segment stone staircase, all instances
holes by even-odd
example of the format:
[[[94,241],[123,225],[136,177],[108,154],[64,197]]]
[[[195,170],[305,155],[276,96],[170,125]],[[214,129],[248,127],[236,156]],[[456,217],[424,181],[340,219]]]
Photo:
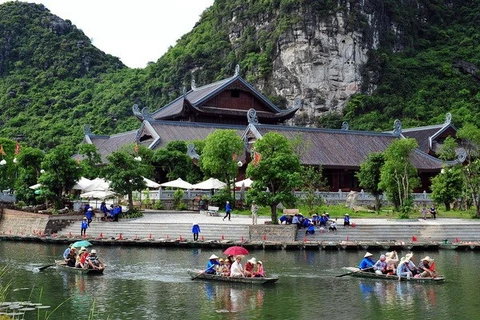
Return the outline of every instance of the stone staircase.
[[[178,239],[182,236],[182,239],[193,240],[192,229],[192,224],[152,223],[144,223],[121,220],[118,222],[92,222],[87,230],[87,237],[92,238],[104,238],[109,239],[113,238],[118,239],[122,234],[122,239]],[[200,224],[201,232],[199,235],[199,239],[220,241],[223,240],[242,241],[242,236],[245,241],[249,239],[249,225],[219,224]],[[81,222],[76,222],[61,230],[58,235],[71,236],[80,236]]]
[[[364,241],[368,242],[377,241],[398,241],[411,242],[413,237],[420,241],[428,242],[435,241],[440,242],[447,238],[450,243],[456,240],[463,241],[480,241],[480,224],[457,223],[441,224],[426,224],[404,223],[399,222],[390,224],[378,224],[358,225],[354,228],[343,228],[343,226],[337,227],[338,232],[325,232],[321,233],[317,227],[315,234],[311,235],[305,235],[305,229],[298,230],[297,235],[297,240],[342,242],[340,241]]]

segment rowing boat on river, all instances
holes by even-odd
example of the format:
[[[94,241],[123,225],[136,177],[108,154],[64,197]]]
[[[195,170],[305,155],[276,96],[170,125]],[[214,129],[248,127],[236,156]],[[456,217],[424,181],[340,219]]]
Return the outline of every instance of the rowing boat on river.
[[[64,260],[55,260],[55,265],[56,265],[58,269],[63,270],[79,273],[92,275],[99,274],[103,274],[104,270],[105,269],[95,269],[79,268],[67,266]]]
[[[280,278],[276,277],[268,277],[270,278],[262,277],[235,277],[221,276],[213,274],[207,274],[200,271],[187,271],[193,281],[198,279],[210,281],[219,281],[236,283],[259,284],[264,284],[275,283]]]
[[[373,272],[362,271],[358,268],[354,267],[344,267],[345,271],[348,271],[346,275],[354,277],[365,278],[377,279],[384,280],[398,280],[398,276],[394,275],[379,275]],[[408,280],[407,277],[401,277],[401,281],[407,281],[425,283],[436,283],[445,281],[445,277],[441,276],[438,276],[434,278],[428,277],[418,277],[420,278],[410,277]]]

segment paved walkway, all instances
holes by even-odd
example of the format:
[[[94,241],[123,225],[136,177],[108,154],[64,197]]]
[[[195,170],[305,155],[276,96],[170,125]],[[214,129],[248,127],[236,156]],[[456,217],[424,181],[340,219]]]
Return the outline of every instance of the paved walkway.
[[[251,216],[241,215],[232,215],[231,221],[223,220],[223,213],[220,212],[218,216],[210,216],[196,212],[188,212],[162,211],[146,210],[143,217],[131,221],[131,223],[167,223],[190,224],[194,223],[203,224],[238,224],[247,225],[252,224]],[[480,225],[480,220],[447,218],[438,218],[434,220],[430,218],[426,220],[420,219],[404,219],[406,220],[387,218],[358,218],[352,217],[350,221],[359,225],[390,225],[409,224],[416,225],[420,224],[433,225],[443,225],[460,224],[471,225],[473,224]],[[257,218],[258,224],[263,224],[267,221],[271,221],[271,218],[266,216],[261,216]],[[339,218],[337,221],[337,226],[343,226],[343,219]]]

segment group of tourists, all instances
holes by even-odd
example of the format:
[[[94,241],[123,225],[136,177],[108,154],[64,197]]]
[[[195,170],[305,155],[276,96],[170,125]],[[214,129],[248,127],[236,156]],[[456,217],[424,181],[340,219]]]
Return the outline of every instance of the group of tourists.
[[[104,269],[104,265],[100,259],[98,259],[96,250],[92,249],[89,253],[85,247],[81,247],[77,253],[77,248],[70,246],[64,251],[63,256],[64,260],[67,266],[74,268],[94,269],[99,270]]]
[[[206,268],[205,273],[210,274],[229,277],[265,277],[265,274],[262,261],[258,261],[253,257],[246,262],[243,267],[241,262],[244,257],[243,255],[229,256],[224,259],[212,254],[208,260]]]
[[[413,255],[411,252],[407,254],[399,260],[398,255],[396,251],[392,251],[381,255],[376,262],[372,259],[373,255],[369,251],[365,254],[358,267],[362,271],[374,272],[380,275],[396,275],[400,281],[402,277],[409,279],[412,277],[428,277],[435,278],[437,275],[435,268],[434,260],[428,256],[422,258],[417,265],[412,261]]]
[[[292,224],[297,225],[298,229],[305,228],[305,235],[311,234],[315,233],[317,229],[322,233],[326,231],[331,232],[337,232],[337,226],[336,219],[331,219],[329,213],[324,213],[320,215],[316,213],[313,215],[311,219],[304,217],[301,213],[297,213],[293,215],[283,214],[279,219],[281,224]]]

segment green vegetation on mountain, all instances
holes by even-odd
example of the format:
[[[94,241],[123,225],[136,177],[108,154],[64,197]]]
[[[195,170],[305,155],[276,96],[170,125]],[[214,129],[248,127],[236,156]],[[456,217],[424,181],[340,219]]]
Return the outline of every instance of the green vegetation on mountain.
[[[189,85],[193,77],[200,85],[232,75],[236,64],[240,64],[243,76],[254,85],[262,85],[264,94],[281,107],[285,107],[285,98],[276,96],[270,82],[275,70],[274,60],[282,42],[294,37],[295,30],[302,30],[306,34],[322,21],[332,21],[338,13],[343,15],[347,31],[357,30],[366,36],[378,34],[378,47],[369,51],[369,61],[362,69],[362,93],[351,98],[342,114],[329,113],[319,120],[318,125],[339,128],[342,121],[348,121],[352,129],[385,130],[390,128],[393,119],[401,119],[405,127],[443,122],[445,112],[451,112],[458,128],[468,121],[480,126],[480,95],[479,91],[480,37],[478,30],[480,7],[475,0],[408,0],[404,1],[382,0],[353,1],[349,0],[216,0],[212,7],[206,10],[193,30],[181,38],[166,54],[144,69],[128,69],[116,58],[95,48],[88,37],[71,23],[53,15],[42,5],[19,2],[11,2],[0,5],[0,136],[12,139],[22,137],[28,145],[49,149],[60,144],[74,146],[83,140],[82,127],[88,123],[96,134],[109,134],[138,129],[138,121],[131,112],[132,104],[137,104],[154,110],[175,98]],[[373,18],[372,23],[367,23],[367,16]]]

